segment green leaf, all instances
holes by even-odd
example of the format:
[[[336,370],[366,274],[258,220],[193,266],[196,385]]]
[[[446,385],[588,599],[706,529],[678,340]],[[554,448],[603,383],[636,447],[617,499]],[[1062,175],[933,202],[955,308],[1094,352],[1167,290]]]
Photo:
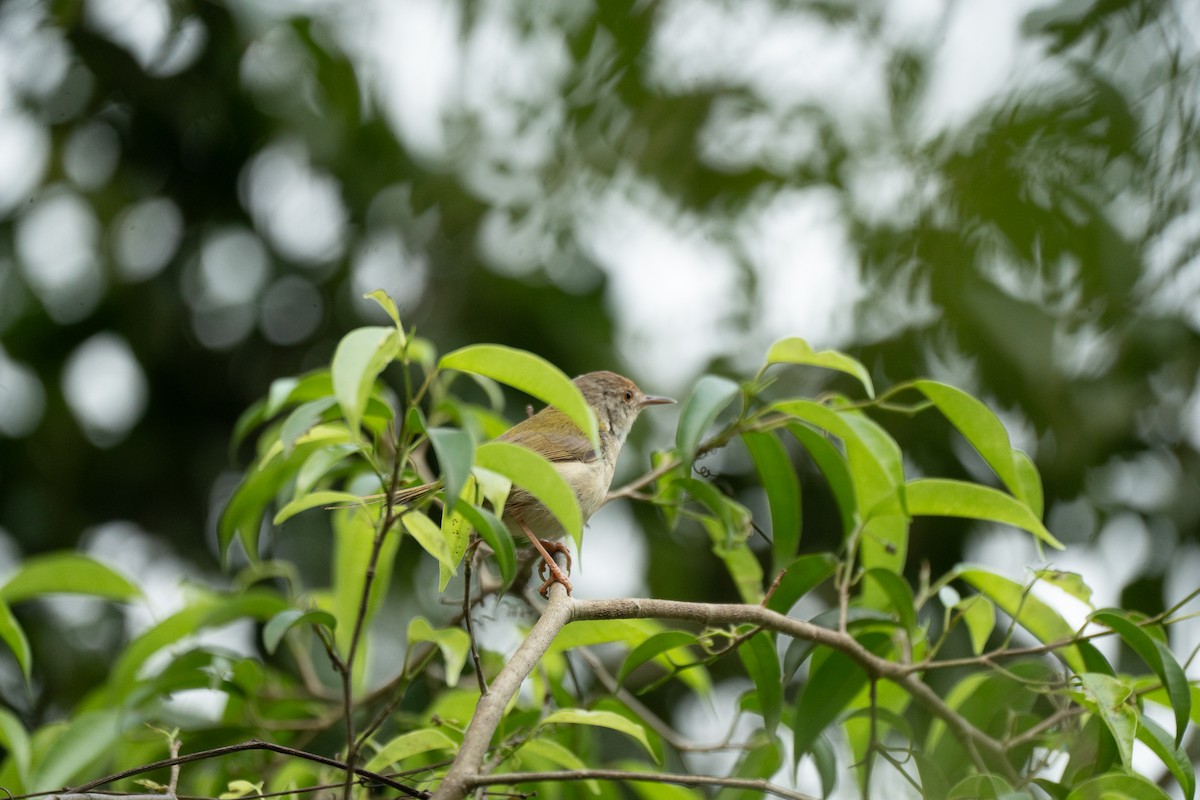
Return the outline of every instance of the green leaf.
[[[285,456],[290,455],[297,439],[306,433],[320,421],[324,413],[338,402],[336,398],[329,396],[310,401],[301,405],[294,409],[281,426],[279,435]]]
[[[296,473],[295,484],[293,499],[297,499],[310,492],[317,482],[327,474],[335,466],[357,452],[357,447],[349,444],[343,444],[316,449],[307,458]]]
[[[1026,480],[1021,476],[1008,433],[1000,419],[982,402],[966,392],[951,386],[930,380],[917,380],[912,384],[928,397],[957,430],[962,434],[997,475],[1008,489],[1027,505],[1032,506],[1031,499],[1027,494]]]
[[[1139,715],[1133,699],[1133,689],[1124,681],[1104,674],[1094,673],[1083,673],[1078,676],[1083,692],[1116,741],[1121,757],[1122,763],[1127,767],[1132,766],[1133,743],[1136,737]]]
[[[992,774],[969,776],[961,781],[952,788],[945,800],[1009,800],[1014,792],[1012,786],[1002,777]]]
[[[287,601],[274,592],[253,589],[240,591],[230,595],[201,595],[191,598],[188,605],[140,634],[122,650],[112,669],[108,683],[110,704],[117,705],[137,684],[146,661],[157,652],[187,636],[191,636],[205,629],[219,627],[239,619],[246,618],[265,621],[289,607]]]
[[[333,357],[331,368],[333,392],[341,406],[349,428],[353,432],[357,432],[370,394],[376,379],[397,354],[400,347],[399,335],[395,327],[368,326],[356,329],[345,335],[338,344]]]
[[[544,738],[529,738],[522,743],[517,751],[517,755],[531,757],[544,760],[568,770],[578,772],[587,771],[588,765],[573,751],[552,739]],[[594,794],[599,794],[601,789],[598,781],[589,779],[583,783]]]
[[[814,661],[812,671],[796,706],[793,724],[793,757],[798,761],[800,757],[810,752],[818,737],[841,713],[867,683],[868,676],[849,656],[837,651],[826,651],[830,654],[819,662]]]
[[[344,656],[348,653],[358,617],[362,615],[361,630],[368,630],[386,595],[390,583],[396,552],[403,537],[398,530],[392,530],[382,541],[374,566],[373,579],[364,604],[364,590],[377,535],[376,520],[360,508],[338,509],[332,516],[333,525],[332,596],[329,608],[337,621],[335,639],[339,652]],[[365,665],[368,660],[360,646],[356,667],[355,681],[365,677]],[[404,519],[421,516],[418,512],[404,515]]]
[[[944,479],[919,479],[908,482],[906,492],[909,513],[915,516],[948,516],[989,521],[1016,526],[1031,533],[1040,540],[1057,549],[1064,549],[1063,545],[1052,535],[1026,505],[1011,496],[990,487],[959,481]]]
[[[684,462],[689,462],[695,455],[703,435],[714,422],[722,410],[726,408],[739,392],[738,384],[726,378],[714,375],[704,375],[698,380],[681,409],[676,435],[676,446]]]
[[[410,621],[407,632],[407,639],[410,646],[416,642],[430,642],[436,645],[441,652],[445,668],[447,686],[455,687],[465,665],[470,646],[470,636],[460,628],[444,628],[434,629],[425,618],[418,616]]]
[[[768,608],[786,614],[799,599],[831,576],[837,568],[838,562],[831,553],[818,553],[798,557],[788,566],[783,577],[776,586],[768,602]]]
[[[444,535],[438,524],[433,522],[430,518],[419,512],[411,512],[403,515],[402,522],[405,531],[412,535],[425,551],[436,558],[451,573],[456,572],[458,562],[451,552]]]
[[[0,637],[5,643],[13,654],[27,683],[30,679],[32,654],[28,640],[22,628],[13,614],[7,603],[0,601]]]
[[[905,579],[900,575],[885,569],[877,568],[866,571],[865,576],[877,584],[888,598],[892,607],[897,613],[900,623],[911,639],[917,630],[917,618],[914,595],[911,588]]]
[[[836,751],[826,736],[820,735],[813,743],[811,750],[812,761],[817,770],[821,785],[821,798],[827,798],[836,789],[838,772]]]
[[[1060,642],[1074,638],[1074,630],[1055,610],[1033,595],[1022,585],[980,567],[963,565],[955,569],[952,573],[977,589],[1044,644]],[[1084,672],[1084,663],[1080,651],[1074,646],[1068,645],[1057,651],[1074,672]]]
[[[754,682],[761,712],[767,732],[773,735],[781,719],[783,703],[782,672],[773,637],[765,631],[761,631],[742,643],[738,648],[738,654],[750,677]]]
[[[393,322],[400,338],[400,345],[403,347],[405,343],[402,322],[396,305],[394,301],[387,292],[381,289],[377,289],[369,293],[364,294],[362,298],[373,300],[380,306]]]
[[[303,610],[291,608],[280,612],[270,619],[264,627],[262,634],[264,646],[268,653],[273,654],[287,632],[294,627],[307,624],[319,625],[332,630],[336,628],[336,619],[329,612],[317,610]]]
[[[1139,776],[1114,773],[1107,773],[1091,779],[1078,786],[1067,796],[1067,800],[1169,800],[1169,795],[1148,780]]]
[[[539,399],[562,412],[579,426],[598,450],[600,445],[598,428],[594,413],[580,391],[562,371],[544,359],[529,352],[497,345],[472,345],[452,352],[442,357],[438,369],[450,369],[489,377]]]
[[[1191,697],[1189,683],[1182,668],[1169,648],[1131,620],[1121,610],[1105,609],[1091,615],[1091,620],[1114,630],[1130,648],[1134,650],[1153,671],[1167,691],[1174,712],[1176,729],[1175,742],[1177,746],[1182,742],[1191,710]]]
[[[10,788],[18,792],[24,791],[29,783],[32,747],[29,735],[21,721],[8,709],[0,707],[0,747],[7,753],[17,774],[20,784]]]
[[[72,719],[45,752],[36,765],[28,788],[33,792],[56,791],[69,784],[103,756],[115,752],[121,744],[122,727],[138,724],[139,714],[133,709],[116,708],[83,713]]]
[[[493,551],[504,585],[509,585],[515,577],[516,569],[516,556],[515,545],[511,533],[501,520],[488,511],[465,503],[459,506],[458,510],[471,524],[479,535]]]
[[[994,629],[995,623],[995,606],[988,598],[982,595],[973,595],[956,604],[955,608],[959,610],[968,631],[974,654],[978,655],[982,653]]]
[[[616,677],[618,683],[622,683],[642,664],[672,650],[697,644],[698,638],[693,634],[688,632],[675,630],[668,630],[652,635],[633,648],[621,666]]]
[[[801,535],[801,491],[800,484],[785,447],[773,433],[755,432],[744,432],[742,438],[755,464],[759,477],[766,492],[771,516],[772,548],[775,570],[792,562],[795,557]]]
[[[1053,569],[1041,569],[1034,572],[1035,578],[1060,589],[1091,607],[1091,601],[1092,589],[1087,586],[1082,577],[1077,573]]]
[[[772,345],[767,354],[767,364],[785,363],[815,366],[836,370],[855,377],[864,387],[869,397],[874,398],[874,387],[868,371],[859,361],[838,351],[830,350],[814,351],[806,341],[797,337],[782,339]]]
[[[806,425],[792,423],[786,427],[789,431],[809,453],[818,468],[824,476],[834,497],[842,521],[843,535],[848,536],[855,526],[857,504],[854,486],[845,457],[830,440],[820,432]]]
[[[366,511],[367,507],[363,498],[353,493],[333,490],[323,490],[309,493],[293,500],[280,509],[273,518],[272,523],[277,526],[303,511],[318,507],[339,506],[357,506]]]
[[[445,493],[447,504],[453,507],[460,497],[472,469],[475,449],[473,442],[468,432],[458,429],[436,427],[428,429],[428,437],[437,456],[439,466],[445,485]]]
[[[492,441],[479,446],[476,451],[476,465],[502,475],[529,492],[552,513],[575,542],[577,548],[581,546],[583,520],[576,495],[564,478],[549,461],[530,449],[503,441]]]
[[[126,578],[109,567],[89,557],[77,553],[59,552],[32,557],[25,561],[0,589],[0,600],[11,604],[45,594],[60,593],[81,594],[121,601],[133,599],[141,595],[140,590]]]
[[[1014,449],[1013,453],[1014,463],[1018,480],[1022,488],[1020,492],[1014,492],[1018,497],[1022,497],[1035,515],[1041,519],[1044,514],[1044,497],[1040,474],[1031,458],[1022,451]]]
[[[1175,742],[1169,733],[1149,717],[1142,715],[1139,720],[1137,736],[1163,763],[1179,783],[1186,800],[1194,800],[1196,784],[1194,769],[1188,754],[1179,744]]]
[[[442,750],[456,752],[459,745],[441,729],[430,727],[406,732],[397,736],[385,743],[379,751],[367,761],[364,768],[373,772],[381,772],[415,755]]]
[[[574,724],[608,728],[625,734],[636,740],[657,763],[657,758],[642,726],[616,713],[608,711],[592,711],[568,708],[555,711],[543,718],[538,725],[539,728],[552,724]]]

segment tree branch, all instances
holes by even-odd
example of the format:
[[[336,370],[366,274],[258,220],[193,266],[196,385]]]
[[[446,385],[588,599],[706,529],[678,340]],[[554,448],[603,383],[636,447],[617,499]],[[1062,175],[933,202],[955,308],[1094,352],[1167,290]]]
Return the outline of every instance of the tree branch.
[[[471,788],[492,785],[512,785],[548,781],[572,781],[597,780],[627,782],[648,782],[692,786],[716,786],[751,790],[791,800],[817,800],[813,796],[795,791],[764,780],[730,777],[616,770],[575,770],[571,771],[523,772],[477,776],[467,779]]]
[[[572,602],[562,584],[554,583],[549,588],[549,600],[542,615],[505,666],[492,682],[487,694],[481,697],[453,764],[433,795],[434,800],[461,800],[475,784],[471,781],[486,777],[478,774],[483,764],[489,746],[509,702],[515,695],[524,679],[529,675],[562,629],[572,619]]]

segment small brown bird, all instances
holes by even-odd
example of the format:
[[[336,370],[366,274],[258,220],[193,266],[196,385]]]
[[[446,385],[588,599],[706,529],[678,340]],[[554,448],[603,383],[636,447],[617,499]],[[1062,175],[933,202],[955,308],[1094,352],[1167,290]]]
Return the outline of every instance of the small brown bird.
[[[584,432],[566,415],[554,407],[547,407],[510,428],[497,438],[534,451],[549,461],[574,491],[585,523],[602,505],[607,495],[621,449],[637,416],[647,406],[674,403],[674,399],[646,395],[632,381],[613,372],[599,371],[578,376],[573,381],[591,408],[597,421],[600,443],[599,453]],[[549,575],[540,590],[544,595],[552,582],[561,582],[570,594],[572,587],[567,577],[554,561],[551,551],[566,555],[568,573],[571,563],[568,548],[556,540],[565,535],[565,531],[554,515],[529,492],[514,485],[505,504],[503,520],[513,532],[525,535],[542,556]],[[432,483],[400,490],[393,496],[397,503],[408,503],[440,485]]]
[[[621,449],[634,422],[643,408],[653,405],[674,403],[674,399],[646,395],[630,380],[613,372],[599,371],[579,376],[573,380],[596,416],[601,447],[598,454],[586,435],[570,418],[554,407],[548,407],[510,428],[499,439],[531,449],[546,458],[574,490],[585,522],[599,509],[608,493]],[[556,541],[566,533],[552,513],[524,489],[514,486],[505,505],[504,521],[524,533],[542,555],[550,576],[540,589],[545,594],[550,583],[561,582],[570,594],[571,584],[552,558],[550,551],[565,553],[570,569],[570,556],[566,546]]]

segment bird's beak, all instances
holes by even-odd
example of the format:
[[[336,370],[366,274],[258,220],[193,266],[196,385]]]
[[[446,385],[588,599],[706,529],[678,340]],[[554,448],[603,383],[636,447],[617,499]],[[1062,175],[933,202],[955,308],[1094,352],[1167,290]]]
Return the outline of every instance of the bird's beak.
[[[644,407],[653,405],[672,404],[676,402],[674,399],[660,396],[651,396],[643,395],[639,403],[639,407]]]

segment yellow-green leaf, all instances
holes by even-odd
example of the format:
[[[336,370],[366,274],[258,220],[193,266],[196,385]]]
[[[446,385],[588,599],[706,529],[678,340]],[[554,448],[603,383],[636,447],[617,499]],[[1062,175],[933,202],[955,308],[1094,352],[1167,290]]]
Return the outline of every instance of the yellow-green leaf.
[[[490,344],[467,346],[443,356],[439,363],[439,369],[449,369],[482,375],[496,380],[537,398],[559,410],[576,423],[598,450],[599,446],[598,425],[592,410],[577,387],[560,369],[544,359],[531,353],[513,348]]]

